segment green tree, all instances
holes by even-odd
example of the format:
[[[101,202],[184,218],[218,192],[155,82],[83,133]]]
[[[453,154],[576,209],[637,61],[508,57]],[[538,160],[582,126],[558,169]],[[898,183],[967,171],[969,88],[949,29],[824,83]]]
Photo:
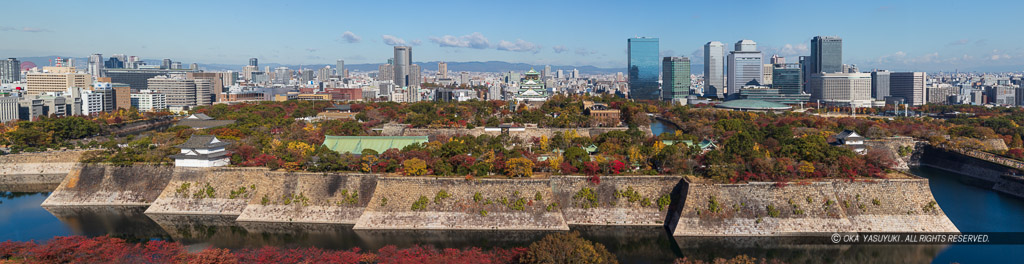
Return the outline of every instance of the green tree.
[[[579,233],[574,231],[570,233],[558,233],[548,235],[539,241],[532,243],[520,259],[521,263],[618,263],[616,257],[605,248],[602,244],[589,241],[580,237]]]

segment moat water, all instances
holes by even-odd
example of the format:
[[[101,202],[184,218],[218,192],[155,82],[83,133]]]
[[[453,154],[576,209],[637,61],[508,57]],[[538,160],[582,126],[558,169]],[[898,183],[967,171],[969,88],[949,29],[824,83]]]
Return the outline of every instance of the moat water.
[[[45,241],[55,236],[81,235],[88,236],[109,235],[135,241],[158,239],[182,242],[194,251],[208,247],[239,248],[270,246],[345,249],[357,247],[367,250],[374,250],[387,245],[406,247],[419,244],[445,248],[478,247],[482,248],[526,246],[544,236],[547,232],[512,231],[354,231],[351,225],[269,223],[237,223],[230,217],[192,216],[152,216],[144,214],[145,207],[106,207],[44,208],[40,206],[50,193],[13,193],[0,191],[0,241]],[[742,254],[763,258],[774,258],[790,263],[826,262],[839,263],[1016,263],[1024,258],[1024,245],[780,245],[769,247],[747,243],[720,243],[712,239],[674,239],[664,227],[613,227],[571,226],[586,238],[603,244],[624,263],[670,263],[674,258],[685,257],[700,259],[727,258]],[[913,174],[928,178],[935,200],[961,232],[1024,232],[1024,201],[986,189],[961,183],[956,175],[933,169],[923,168],[912,170]],[[672,129],[655,122],[651,129],[657,134]]]

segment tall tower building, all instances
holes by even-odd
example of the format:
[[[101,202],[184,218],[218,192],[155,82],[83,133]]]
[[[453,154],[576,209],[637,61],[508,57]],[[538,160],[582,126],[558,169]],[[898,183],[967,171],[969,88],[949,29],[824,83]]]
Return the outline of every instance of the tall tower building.
[[[662,99],[665,100],[682,99],[689,95],[690,87],[690,60],[686,57],[664,57],[662,61]]]
[[[100,77],[104,77],[102,69],[103,71],[104,62],[101,54],[91,54],[88,59],[88,64],[87,73],[91,75],[94,79]]]
[[[658,38],[637,37],[627,39],[628,61],[628,68],[629,98],[633,99],[648,100],[657,100],[660,98],[658,85],[659,69],[658,59],[660,50]]]
[[[21,65],[20,61],[15,58],[8,58],[5,60],[0,61],[0,84],[6,83],[10,83],[20,81]]]
[[[800,66],[796,63],[782,63],[778,64],[773,64],[774,66],[771,72],[773,81],[772,86],[775,90],[776,88],[780,94],[800,94],[803,90],[803,82]]]
[[[344,60],[342,59],[338,59],[336,63],[336,70],[335,68],[336,73],[334,73],[340,77],[338,78],[344,78],[348,76],[345,76],[345,67]]]
[[[725,79],[723,75],[725,63],[724,64],[725,53],[724,44],[717,41],[711,41],[704,45],[704,97],[724,98],[725,87],[724,83]]]
[[[446,62],[438,62],[438,73],[441,79],[442,78],[446,78],[448,77],[448,73],[447,64]]]
[[[171,69],[172,65],[172,60],[170,59],[164,59],[162,60],[161,69]]]
[[[409,80],[411,61],[411,46],[394,46],[394,59],[393,68],[395,84],[398,87],[404,87],[409,86]]]
[[[925,86],[927,78],[925,72],[894,72],[890,74],[890,83],[889,87],[891,96],[903,98],[905,103],[914,106],[924,105],[926,102]],[[996,98],[992,98],[989,100],[993,100]]]
[[[835,36],[817,36],[811,39],[811,74],[822,73],[835,73],[842,72],[842,38]]]
[[[743,86],[748,85],[762,85],[764,76],[763,69],[763,54],[756,50],[756,42],[749,40],[740,40],[735,45],[735,50],[728,55],[728,77],[727,98],[733,98],[738,96]]]
[[[258,59],[256,58],[250,58],[249,60],[249,64],[247,65],[252,66],[258,68]]]
[[[871,73],[871,97],[877,100],[885,100],[885,96],[886,97],[890,96],[890,76],[891,72],[884,70],[876,71]]]

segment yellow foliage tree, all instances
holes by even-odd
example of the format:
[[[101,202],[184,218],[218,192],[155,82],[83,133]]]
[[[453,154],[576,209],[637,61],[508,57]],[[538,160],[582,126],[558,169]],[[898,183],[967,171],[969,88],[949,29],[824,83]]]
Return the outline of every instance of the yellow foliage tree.
[[[372,172],[372,166],[377,163],[378,159],[376,156],[366,155],[361,158],[362,159],[361,166],[361,170],[364,172]]]
[[[566,141],[570,141],[575,138],[580,136],[579,135],[578,133],[575,129],[571,129],[564,134],[564,137]]]
[[[510,177],[532,177],[532,171],[533,163],[530,159],[519,157],[521,158],[512,158],[507,161],[507,172]]]
[[[540,150],[545,152],[548,151],[549,145],[550,147],[550,142],[546,135],[544,135],[540,138],[539,142],[539,146]]]
[[[416,176],[425,175],[427,172],[427,167],[425,161],[421,160],[417,158],[412,158],[404,161],[403,164],[403,169],[406,175]]]
[[[656,140],[652,147],[652,155],[662,152],[660,151],[666,147],[666,146],[662,141],[658,140]]]
[[[811,162],[806,161],[802,161],[797,169],[802,173],[806,174],[810,174],[814,173],[815,169],[815,168]]]
[[[640,164],[643,157],[642,153],[641,153],[639,148],[636,146],[631,146],[628,150],[627,154],[628,154],[629,161],[631,162],[631,165],[636,165]]]

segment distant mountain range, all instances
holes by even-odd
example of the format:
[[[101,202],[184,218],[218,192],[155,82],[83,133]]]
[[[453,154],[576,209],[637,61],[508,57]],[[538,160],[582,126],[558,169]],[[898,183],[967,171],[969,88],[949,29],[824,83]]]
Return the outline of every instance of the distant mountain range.
[[[463,71],[474,72],[506,72],[510,71],[525,72],[532,68],[538,71],[542,71],[545,65],[535,65],[524,63],[514,63],[499,61],[487,61],[485,62],[447,62],[449,72],[459,72]],[[621,68],[602,68],[591,66],[551,65],[552,71],[563,70],[567,74],[577,68],[581,74],[614,74],[618,72],[626,73],[625,65]],[[1024,69],[1024,65],[997,65],[993,66],[986,66],[966,67],[958,70],[962,72],[1018,72]],[[199,63],[201,69],[213,71],[229,70],[240,71],[245,64],[213,64]],[[335,66],[334,64],[319,64],[301,65],[295,64],[261,63],[260,67],[268,66],[272,68],[281,67],[287,67],[292,69],[305,68],[319,69],[328,65]],[[28,61],[40,66],[50,65],[50,60],[58,57],[67,58],[63,56],[41,56],[37,57],[18,57],[23,62]],[[380,64],[346,64],[346,68],[352,71],[368,72],[377,71]],[[437,71],[437,60],[427,62],[414,62],[426,71]],[[691,73],[697,75],[703,74],[703,64],[691,64]],[[88,59],[75,57],[74,62],[78,68],[84,69]],[[150,65],[159,65],[162,60],[144,59],[143,61]],[[187,67],[193,62],[183,62],[183,67]],[[956,69],[948,69],[943,72],[952,72]]]

